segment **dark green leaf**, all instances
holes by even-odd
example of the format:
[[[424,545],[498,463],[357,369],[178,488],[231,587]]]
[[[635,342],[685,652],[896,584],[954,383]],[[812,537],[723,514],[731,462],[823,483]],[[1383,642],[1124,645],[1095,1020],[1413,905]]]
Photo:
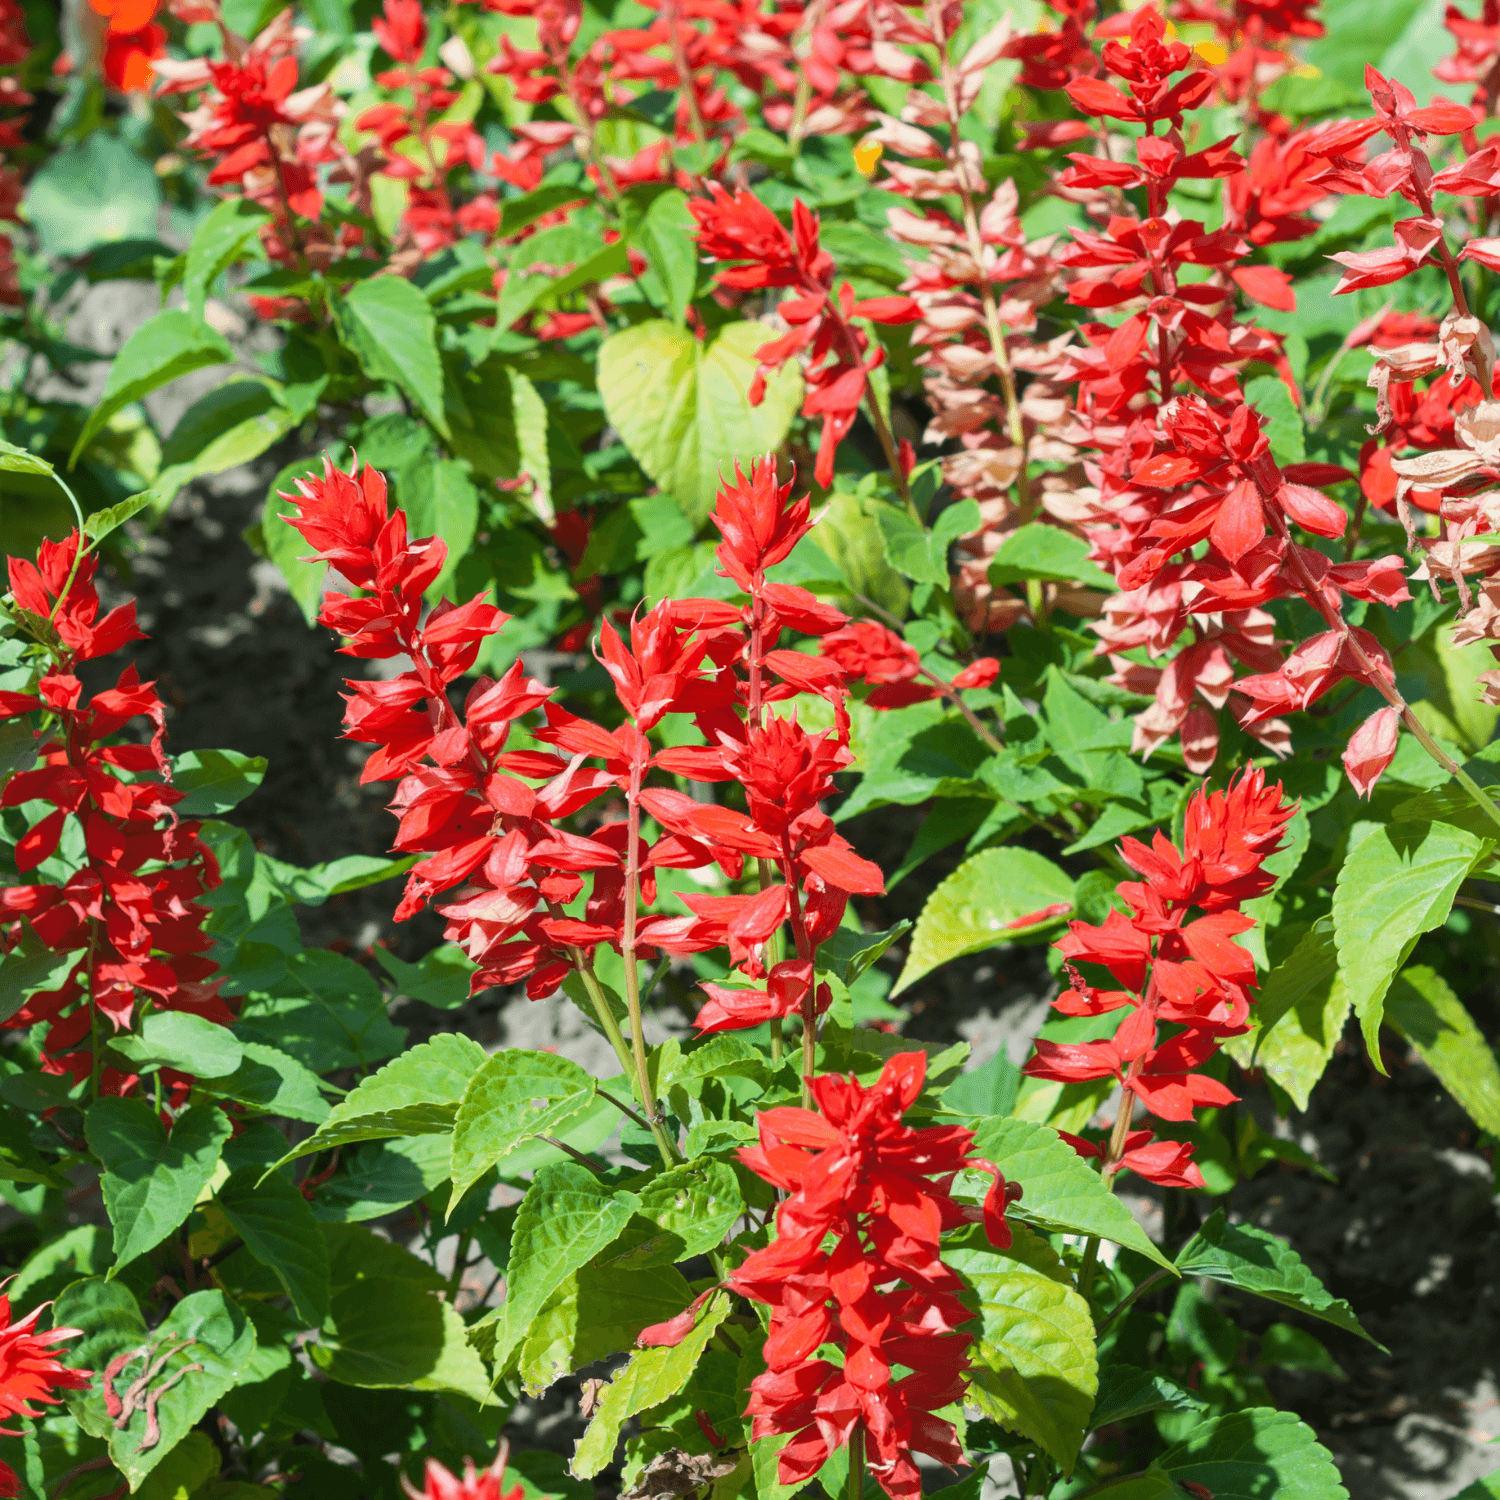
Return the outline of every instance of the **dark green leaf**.
[[[216,1202],[255,1258],[272,1270],[290,1298],[296,1314],[304,1325],[316,1327],[328,1315],[330,1290],[328,1253],[323,1237],[310,1207],[295,1185],[275,1173],[263,1179],[257,1167],[245,1167],[233,1173],[216,1192]]]
[[[186,751],[173,759],[173,785],[188,794],[176,807],[176,812],[182,817],[216,817],[236,806],[255,791],[263,781],[267,767],[266,758],[248,756],[232,750]]]
[[[1167,1410],[1176,1411],[1205,1410],[1206,1403],[1164,1375],[1129,1365],[1111,1363],[1100,1368],[1098,1391],[1090,1424],[1094,1428],[1125,1421],[1148,1412]]]
[[[1348,1500],[1332,1456],[1318,1442],[1312,1430],[1290,1413],[1261,1407],[1215,1417],[1196,1428],[1152,1465],[1153,1472],[1163,1472],[1178,1484],[1190,1483],[1208,1490],[1218,1500],[1335,1500]]]
[[[1291,1247],[1271,1233],[1249,1225],[1229,1225],[1222,1210],[1217,1210],[1176,1256],[1176,1266],[1183,1275],[1208,1278],[1317,1317],[1383,1348],[1362,1328],[1349,1304],[1330,1295]]]
[[[0,962],[0,1022],[7,1021],[21,1009],[35,991],[56,988],[83,956],[77,952],[59,954],[46,947],[22,917],[20,942]]]
[[[429,303],[416,286],[398,276],[379,276],[356,283],[338,302],[339,326],[370,378],[394,384],[411,398],[428,422],[445,437],[449,434],[443,396],[443,374],[436,343],[436,319]]]
[[[989,581],[999,587],[1031,579],[1078,584],[1112,592],[1116,587],[1113,579],[1088,558],[1088,543],[1075,534],[1053,526],[1033,522],[1022,526],[1009,534],[993,556],[989,570]]]

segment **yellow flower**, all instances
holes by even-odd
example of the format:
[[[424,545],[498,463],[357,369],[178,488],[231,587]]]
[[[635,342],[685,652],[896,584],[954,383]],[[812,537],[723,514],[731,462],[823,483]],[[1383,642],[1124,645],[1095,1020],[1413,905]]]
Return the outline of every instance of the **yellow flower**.
[[[883,153],[883,146],[880,142],[867,140],[855,146],[853,152],[855,165],[859,172],[868,178],[872,176]]]
[[[1214,66],[1222,65],[1227,60],[1227,49],[1217,41],[1203,41],[1196,44],[1194,50],[1204,61]]]

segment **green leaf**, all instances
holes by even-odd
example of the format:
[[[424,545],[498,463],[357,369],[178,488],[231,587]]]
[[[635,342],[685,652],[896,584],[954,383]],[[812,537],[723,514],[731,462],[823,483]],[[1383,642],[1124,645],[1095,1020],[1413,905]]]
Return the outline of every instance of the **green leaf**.
[[[881,506],[876,513],[888,561],[895,570],[914,581],[946,588],[949,582],[947,554],[951,544],[960,536],[976,530],[982,522],[976,501],[962,500],[944,510],[929,530],[908,513],[891,506]]]
[[[571,1466],[572,1474],[583,1479],[593,1478],[613,1460],[622,1426],[628,1419],[673,1397],[686,1385],[713,1334],[729,1313],[731,1301],[723,1291],[716,1293],[699,1314],[694,1330],[679,1345],[638,1350],[602,1391],[588,1429],[578,1443]]]
[[[1332,921],[1322,919],[1300,939],[1291,955],[1267,974],[1250,1015],[1252,1031],[1225,1041],[1224,1048],[1243,1068],[1259,1067],[1287,1091],[1299,1110],[1306,1108],[1312,1087],[1323,1074],[1341,1036],[1351,1003],[1348,987],[1339,971]]]
[[[448,548],[445,569],[428,589],[429,600],[441,598],[447,580],[470,548],[478,525],[480,497],[463,464],[453,458],[426,463],[404,472],[401,481],[401,503],[407,513],[411,539],[418,540],[433,536],[440,538]]]
[[[511,274],[502,290],[496,314],[496,330],[508,329],[545,298],[555,299],[584,286],[596,283],[628,270],[628,250],[623,240],[605,245],[597,235],[570,225],[555,226],[567,234],[569,248],[558,251],[541,244],[552,231],[544,231],[524,242],[511,257]],[[558,262],[575,260],[574,268],[560,276],[552,274],[550,269],[526,273],[526,268],[555,254]]]
[[[79,961],[81,956],[78,952],[57,954],[42,943],[25,919],[21,918],[21,941],[0,962],[0,1022],[7,1021],[21,1009],[36,991],[57,988]]]
[[[238,805],[259,787],[264,778],[268,763],[264,757],[252,757],[230,750],[187,751],[173,759],[173,785],[188,795],[174,808],[181,817],[216,817]]]
[[[0,472],[20,473],[44,476],[51,476],[55,471],[53,465],[45,459],[25,448],[0,439]]]
[[[435,1191],[449,1177],[449,1142],[440,1135],[419,1135],[402,1138],[364,1142],[342,1152],[337,1175],[316,1189],[312,1204],[314,1215],[323,1223],[356,1223],[390,1215]]]
[[[302,1156],[361,1141],[417,1134],[441,1134],[451,1129],[466,1086],[487,1058],[482,1046],[461,1033],[441,1033],[428,1042],[414,1046],[364,1080],[333,1109],[319,1129],[280,1159],[277,1168]]]
[[[630,240],[644,255],[651,270],[655,272],[666,296],[666,308],[675,324],[681,325],[696,286],[698,255],[695,237],[696,223],[688,209],[687,195],[679,189],[671,189],[655,197],[646,212],[631,232]]]
[[[335,1288],[331,1305],[332,1334],[308,1349],[313,1361],[333,1379],[350,1386],[457,1392],[485,1405],[492,1385],[478,1352],[468,1343],[464,1321],[448,1303],[404,1277],[370,1276]]]
[[[1500,1467],[1488,1475],[1475,1480],[1456,1495],[1452,1500],[1500,1500]]]
[[[967,1399],[986,1416],[1036,1442],[1070,1474],[1089,1423],[1098,1380],[1094,1324],[1087,1302],[1075,1289],[1055,1250],[1043,1239],[1018,1226],[1011,1249],[1002,1253],[970,1236],[970,1244],[944,1248],[944,1261],[965,1276],[979,1294],[981,1328],[970,1354],[972,1368]]]
[[[680,1272],[669,1266],[646,1267],[584,1266],[560,1285],[528,1328],[519,1358],[519,1373],[526,1390],[536,1396],[565,1375],[611,1355],[629,1351],[642,1329],[680,1314],[692,1302],[693,1291]]]
[[[257,240],[259,229],[271,219],[266,210],[239,195],[221,200],[199,223],[187,250],[183,286],[189,310],[196,319],[201,319],[209,290],[220,274]]]
[[[556,517],[551,495],[551,464],[548,443],[548,412],[546,402],[531,380],[516,369],[511,373],[512,408],[518,448],[518,472],[530,477],[532,484],[531,503],[539,518],[547,525]]]
[[[1500,1137],[1500,1066],[1482,1031],[1447,982],[1429,966],[1414,966],[1401,972],[1386,997],[1385,1020],[1408,1040],[1446,1088],[1485,1132]]]
[[[436,319],[430,304],[417,287],[399,276],[380,276],[358,282],[338,302],[338,319],[343,335],[371,379],[391,382],[411,398],[428,422],[443,436],[449,435],[443,396],[443,373],[436,342]]]
[[[101,1161],[103,1199],[114,1233],[114,1251],[118,1268],[151,1249],[176,1230],[185,1219],[210,1178],[233,1128],[223,1109],[210,1105],[193,1105],[176,1118],[169,1138],[157,1112],[145,1098],[109,1098],[102,1098],[89,1108],[84,1125],[89,1150]]]
[[[1008,1212],[1046,1231],[1098,1236],[1140,1253],[1165,1268],[1171,1265],[1116,1196],[1107,1189],[1099,1175],[1051,1127],[1020,1119],[1005,1118],[988,1120],[976,1126],[973,1154],[993,1163],[1008,1180],[1022,1183],[1023,1197]]]
[[[454,1009],[469,1000],[471,979],[478,968],[457,945],[449,943],[433,949],[414,965],[400,959],[379,943],[371,951],[395,984],[400,994],[443,1009]]]
[[[297,418],[279,399],[276,391],[264,381],[233,380],[203,396],[184,413],[162,448],[161,465],[154,487],[166,504],[190,479],[220,473],[256,459],[295,425]]]
[[[588,1261],[618,1235],[640,1203],[631,1193],[614,1193],[585,1167],[568,1161],[539,1169],[516,1217],[507,1276],[507,1298],[499,1310],[494,1359],[497,1370],[504,1371],[535,1316],[565,1278]]]
[[[1291,1413],[1260,1407],[1221,1415],[1201,1424],[1154,1462],[1151,1470],[1165,1473],[1176,1484],[1192,1483],[1207,1490],[1219,1500],[1349,1500],[1332,1456],[1317,1440],[1312,1430]]]
[[[107,129],[98,129],[89,134],[82,143],[50,153],[30,181],[25,198],[25,217],[41,238],[43,251],[50,256],[77,257],[101,244],[154,237],[162,189],[149,161],[131,143]]]
[[[508,239],[544,215],[588,196],[588,190],[575,185],[560,183],[544,183],[532,191],[503,201],[500,206],[501,218],[497,239]]]
[[[691,521],[701,524],[714,503],[722,471],[731,478],[736,459],[747,471],[752,459],[780,447],[800,404],[802,380],[794,363],[769,378],[763,402],[752,407],[747,396],[756,372],[756,352],[769,341],[767,328],[747,321],[728,324],[711,339],[701,343],[691,332],[654,319],[610,336],[599,348],[598,385],[608,419],[646,473],[673,496]]]
[[[1093,1429],[1124,1421],[1149,1412],[1164,1410],[1179,1411],[1206,1410],[1206,1403],[1174,1381],[1158,1373],[1129,1365],[1111,1363],[1100,1368],[1098,1390],[1090,1424]]]
[[[119,410],[162,386],[196,370],[233,361],[233,352],[224,337],[198,322],[185,310],[175,309],[157,315],[134,332],[111,364],[104,389],[72,449],[68,465],[72,467],[93,439]]]
[[[251,1165],[235,1171],[217,1191],[216,1202],[245,1243],[251,1254],[272,1271],[290,1298],[295,1312],[304,1325],[316,1327],[328,1316],[330,1291],[328,1254],[322,1233],[309,1205],[296,1186],[283,1176],[273,1174],[260,1181],[260,1168]]]
[[[669,1233],[673,1241],[674,1262],[715,1249],[746,1209],[734,1170],[726,1163],[709,1158],[682,1164],[657,1175],[649,1184],[639,1189],[641,1215]]]
[[[849,928],[841,928],[819,946],[816,952],[816,966],[819,971],[833,973],[847,986],[852,986],[891,946],[911,929],[911,922],[904,920],[884,931],[869,933]]]
[[[266,1114],[320,1124],[329,1115],[329,1105],[320,1092],[318,1076],[301,1063],[274,1047],[263,1043],[245,1041],[240,1043],[243,1058],[238,1068],[228,1075],[204,1084],[205,1092],[250,1106]]]
[[[304,460],[290,463],[280,471],[269,487],[260,525],[266,554],[282,574],[294,599],[310,626],[316,623],[327,564],[321,561],[302,561],[313,553],[303,535],[290,526],[284,517],[298,514],[292,501],[282,498],[281,492],[293,492],[295,480],[322,474],[322,459]]]
[[[1446,823],[1399,823],[1376,829],[1352,850],[1338,873],[1332,911],[1341,976],[1361,1025],[1372,1063],[1384,1073],[1377,1040],[1386,992],[1420,936],[1445,922],[1462,879],[1492,845]]]
[[[137,1034],[126,1033],[112,1039],[109,1045],[139,1071],[166,1066],[207,1079],[223,1078],[235,1072],[243,1061],[243,1046],[229,1029],[205,1018],[188,1012],[155,1011],[145,1017]]]
[[[468,1080],[453,1125],[453,1197],[449,1207],[450,1214],[471,1185],[524,1141],[554,1133],[556,1128],[586,1107],[594,1097],[595,1081],[585,1069],[561,1055],[509,1048],[488,1056]]]
[[[143,1500],[187,1500],[218,1475],[220,1466],[220,1455],[212,1440],[203,1432],[195,1430],[188,1433],[155,1467],[135,1492]]]
[[[119,527],[136,515],[159,504],[159,498],[154,490],[148,490],[131,496],[111,506],[91,513],[84,519],[83,534],[90,543],[97,544]]]
[[[1055,925],[1072,911],[1074,883],[1058,866],[1039,854],[1015,846],[983,850],[971,857],[937,887],[919,915],[904,969],[892,991],[893,998],[931,970],[954,958],[1026,938]]]
[[[53,1326],[82,1328],[85,1338],[67,1348],[69,1363],[99,1372],[87,1390],[67,1393],[69,1410],[88,1434],[108,1441],[110,1459],[135,1490],[155,1467],[169,1457],[207,1412],[248,1374],[257,1347],[254,1329],[238,1306],[218,1290],[194,1292],[177,1303],[163,1321],[149,1332],[133,1295],[120,1283],[93,1277],[72,1283],[58,1297],[53,1310]],[[147,1389],[162,1391],[155,1405],[160,1440],[143,1448],[148,1420],[143,1405],[137,1405],[127,1421],[118,1427],[104,1406],[103,1372],[117,1356],[139,1352],[114,1378],[114,1394],[122,1399],[131,1385],[160,1360],[159,1369]]]
[[[373,976],[351,959],[319,948],[294,951],[283,959],[287,978],[274,995],[255,994],[242,1009],[240,1034],[256,1031],[249,1039],[273,1042],[314,1071],[326,1072],[345,1067],[365,1068],[402,1050],[406,1037],[388,1018],[385,1003]]]
[[[0,786],[16,771],[33,768],[37,757],[37,739],[24,715],[0,723]]]
[[[1246,382],[1245,399],[1261,413],[1274,458],[1281,465],[1305,462],[1305,430],[1302,416],[1286,385],[1278,375],[1259,375]]]
[[[1249,1225],[1229,1225],[1222,1210],[1217,1210],[1176,1256],[1176,1265],[1181,1274],[1218,1281],[1329,1322],[1382,1348],[1363,1328],[1347,1303],[1332,1296],[1291,1247],[1271,1233]]]
[[[1022,526],[1009,534],[993,556],[989,570],[989,582],[998,586],[1034,579],[1058,582],[1069,582],[1112,592],[1117,586],[1113,579],[1088,558],[1088,543],[1073,533],[1035,521]]]

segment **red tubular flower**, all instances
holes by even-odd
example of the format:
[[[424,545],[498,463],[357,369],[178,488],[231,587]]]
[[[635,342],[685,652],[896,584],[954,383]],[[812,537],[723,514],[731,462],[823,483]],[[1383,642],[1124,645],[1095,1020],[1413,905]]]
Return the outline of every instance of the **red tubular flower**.
[[[38,764],[11,777],[0,794],[0,807],[43,801],[53,808],[28,830],[15,848],[20,875],[33,877],[56,851],[71,817],[83,832],[84,863],[64,880],[41,880],[0,890],[0,920],[6,952],[22,939],[22,917],[47,948],[80,956],[58,989],[36,992],[4,1025],[8,1030],[48,1023],[42,1067],[82,1081],[95,1069],[90,1039],[96,1013],[118,1030],[130,1027],[139,995],[160,1010],[188,1011],[227,1026],[234,1019],[207,954],[213,943],[201,927],[209,912],[196,899],[220,883],[218,867],[195,822],[178,820],[172,809],[184,796],[170,785],[171,766],[164,754],[165,711],[151,684],[141,684],[132,666],[122,671],[115,685],[86,699],[74,668],[140,638],[132,601],[100,617],[94,554],[77,561],[80,540],[76,532],[62,543],[43,542],[36,563],[9,558],[9,581],[16,608],[44,639],[49,616],[62,650],[31,693],[0,693],[0,719],[44,711],[57,721],[37,748]],[[145,718],[155,730],[148,745],[107,743],[135,718]],[[105,1066],[100,1083],[108,1093],[126,1093],[136,1077]],[[174,1096],[186,1091],[189,1079],[169,1073]]]
[[[847,281],[834,292],[834,261],[819,245],[819,218],[799,200],[794,203],[791,235],[752,193],[742,189],[732,196],[717,184],[710,184],[711,198],[688,204],[698,222],[699,249],[717,260],[750,262],[718,272],[719,283],[737,289],[796,287],[802,295],[779,304],[779,311],[792,330],[757,351],[761,367],[750,393],[751,404],[759,404],[765,389],[764,376],[805,351],[808,355],[804,415],[824,418],[815,476],[822,487],[831,486],[835,448],[851,428],[867,386],[868,373],[884,361],[884,350],[878,346],[869,354],[869,340],[850,321],[857,318],[885,324],[913,323],[922,314],[914,299],[902,295],[857,301]]]
[[[509,1490],[504,1490],[504,1473],[508,1460],[509,1442],[502,1441],[494,1461],[483,1472],[477,1472],[472,1461],[466,1458],[462,1477],[456,1476],[437,1460],[429,1457],[425,1462],[423,1487],[419,1490],[402,1475],[401,1484],[404,1493],[412,1500],[522,1500],[526,1487],[519,1481]]]
[[[1203,1186],[1188,1145],[1152,1141],[1150,1132],[1128,1131],[1135,1099],[1153,1116],[1179,1122],[1190,1121],[1196,1107],[1229,1104],[1235,1097],[1222,1083],[1199,1071],[1224,1038],[1245,1031],[1255,980],[1254,960],[1232,940],[1255,925],[1239,906],[1270,889],[1275,879],[1263,867],[1296,810],[1256,767],[1245,771],[1222,792],[1198,791],[1187,805],[1181,851],[1158,832],[1149,846],[1129,837],[1121,842],[1121,857],[1144,878],[1118,887],[1132,915],[1111,911],[1102,925],[1071,921],[1068,934],[1055,945],[1066,961],[1071,985],[1052,1003],[1064,1015],[1089,1015],[1124,1009],[1128,1012],[1110,1040],[1068,1044],[1038,1040],[1024,1071],[1032,1077],[1068,1082],[1115,1078],[1123,1088],[1119,1121],[1108,1150],[1069,1136],[1082,1155],[1102,1158],[1106,1176],[1124,1168],[1166,1186]],[[1079,962],[1105,969],[1121,989],[1095,989],[1074,966]],[[1162,1024],[1183,1028],[1162,1040]]]
[[[21,1322],[12,1324],[10,1299],[0,1292],[0,1421],[18,1416],[35,1419],[45,1415],[29,1403],[57,1404],[60,1390],[84,1390],[92,1383],[93,1371],[64,1368],[51,1346],[82,1335],[78,1328],[55,1328],[42,1334],[35,1331],[37,1320],[50,1303],[39,1304]],[[0,1497],[13,1497],[19,1493],[19,1478],[9,1466],[0,1461]],[[7,1436],[20,1436],[16,1430],[0,1427]]]
[[[894,1055],[869,1089],[850,1077],[826,1076],[810,1080],[816,1111],[785,1107],[760,1112],[760,1144],[739,1153],[748,1168],[789,1195],[777,1210],[777,1238],[747,1259],[728,1281],[735,1290],[773,1309],[765,1351],[767,1371],[751,1384],[752,1436],[791,1435],[779,1458],[779,1482],[796,1486],[815,1475],[833,1449],[846,1445],[858,1425],[865,1432],[867,1465],[892,1500],[916,1500],[922,1489],[913,1456],[917,1451],[951,1465],[964,1461],[954,1426],[934,1413],[962,1396],[969,1335],[959,1330],[969,1315],[958,1296],[963,1282],[941,1261],[941,1233],[981,1219],[993,1244],[1004,1249],[1011,1241],[1004,1209],[1021,1194],[991,1164],[969,1156],[973,1133],[958,1126],[911,1128],[900,1117],[918,1099],[926,1073],[924,1053]],[[958,1203],[950,1193],[954,1174],[968,1166],[994,1176],[982,1208]],[[843,1350],[842,1366],[815,1356],[824,1344]]]

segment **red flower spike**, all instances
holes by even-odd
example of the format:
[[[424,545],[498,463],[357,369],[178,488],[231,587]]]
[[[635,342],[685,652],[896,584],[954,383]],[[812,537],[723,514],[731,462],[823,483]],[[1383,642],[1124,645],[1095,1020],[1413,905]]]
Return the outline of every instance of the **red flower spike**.
[[[1149,845],[1126,838],[1119,853],[1145,879],[1118,887],[1131,914],[1111,910],[1100,927],[1075,921],[1057,947],[1066,960],[1071,986],[1053,1003],[1063,1015],[1125,1013],[1112,1039],[1063,1045],[1040,1039],[1023,1071],[1032,1077],[1068,1082],[1115,1078],[1123,1085],[1125,1110],[1138,1098],[1152,1115],[1187,1122],[1197,1107],[1223,1105],[1235,1097],[1224,1085],[1200,1071],[1224,1037],[1245,1031],[1255,979],[1254,962],[1233,939],[1255,925],[1237,907],[1269,889],[1275,878],[1263,869],[1296,809],[1252,767],[1219,793],[1200,789],[1186,807],[1181,850],[1158,833]],[[1152,1140],[1150,1131],[1129,1132],[1120,1155],[1102,1161],[1107,1174],[1126,1168],[1165,1186],[1202,1186],[1189,1146]],[[1077,962],[1105,968],[1124,990],[1096,990],[1074,966]],[[1070,1136],[1080,1155],[1103,1156],[1095,1144]],[[1162,1022],[1187,1028],[1161,1042],[1157,1033]]]
[[[865,1431],[867,1466],[892,1500],[915,1500],[922,1493],[914,1452],[954,1465],[963,1459],[952,1425],[934,1413],[961,1396],[969,1335],[958,1331],[969,1314],[957,1295],[963,1283],[941,1260],[941,1233],[980,1219],[995,1245],[1010,1243],[1003,1211],[1020,1193],[990,1165],[968,1156],[973,1133],[955,1125],[913,1129],[900,1122],[923,1088],[926,1057],[917,1053],[893,1056],[869,1089],[852,1078],[829,1076],[810,1080],[817,1111],[780,1107],[759,1113],[760,1144],[739,1153],[749,1168],[789,1195],[776,1211],[777,1238],[752,1254],[730,1279],[731,1288],[772,1308],[765,1353],[767,1371],[751,1384],[752,1436],[790,1435],[779,1460],[779,1482],[793,1484],[817,1471],[831,1450],[846,1445],[857,1424]],[[954,1174],[967,1166],[989,1171],[995,1179],[982,1208],[959,1203],[950,1194]],[[843,1349],[843,1368],[814,1356],[827,1343]],[[896,1364],[910,1372],[896,1379]]]
[[[402,1475],[401,1487],[410,1500],[522,1500],[526,1488],[519,1480],[508,1492],[504,1487],[504,1474],[508,1459],[509,1441],[502,1441],[494,1461],[483,1471],[477,1473],[472,1460],[465,1460],[462,1477],[456,1476],[434,1458],[425,1461],[422,1489],[417,1489]]]

